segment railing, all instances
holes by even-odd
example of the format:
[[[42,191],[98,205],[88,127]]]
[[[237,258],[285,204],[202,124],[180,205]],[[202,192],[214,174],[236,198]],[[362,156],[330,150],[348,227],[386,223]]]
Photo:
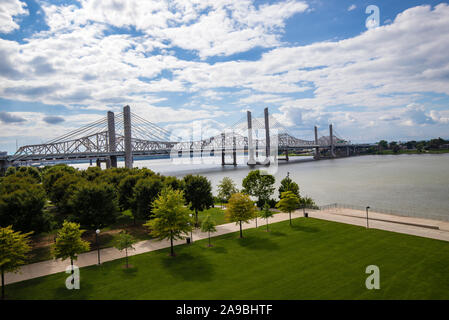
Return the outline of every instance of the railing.
[[[409,211],[403,211],[395,209],[388,209],[373,207],[370,206],[369,211],[370,212],[382,213],[387,214],[400,216],[421,218],[426,219],[430,219],[444,221],[449,221],[449,209],[448,211],[448,215],[444,215],[438,214],[433,213],[415,212],[411,210]],[[363,211],[367,211],[365,206],[347,204],[337,203],[333,203],[327,205],[319,206],[319,210],[344,209],[349,209]]]

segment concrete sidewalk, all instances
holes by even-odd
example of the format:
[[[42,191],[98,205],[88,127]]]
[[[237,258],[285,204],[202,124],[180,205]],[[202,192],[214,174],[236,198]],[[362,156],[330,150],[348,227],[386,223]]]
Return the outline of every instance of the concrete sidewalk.
[[[442,240],[449,241],[449,223],[430,220],[388,215],[370,212],[369,228],[379,229],[418,236]],[[60,272],[65,272],[66,268],[70,265],[70,261],[53,260],[50,260],[22,266],[19,273],[9,273],[5,274],[5,283],[8,284],[26,280]],[[307,210],[309,217],[326,220],[361,226],[366,227],[366,218],[365,213],[360,211],[347,209],[331,209],[325,211]],[[134,246],[136,250],[129,250],[128,255],[130,256],[169,247],[170,245],[169,241],[148,240],[139,242]],[[79,267],[83,267],[97,264],[98,260],[97,255],[97,250],[84,253],[79,255],[78,260],[73,263]],[[106,248],[100,250],[101,262],[124,258],[125,254],[114,248]],[[225,234],[239,231],[239,225],[233,223],[216,226],[217,232],[213,233],[213,237]],[[279,213],[269,220],[269,224],[287,220],[289,219],[289,215],[285,213]],[[193,232],[193,240],[208,239],[208,234],[198,230]],[[245,229],[255,228],[255,219],[247,224],[243,224],[242,228]],[[292,218],[296,218],[304,216],[302,210],[298,210],[292,214]],[[258,218],[258,226],[265,225],[265,220]],[[186,240],[179,240],[174,242],[175,245],[185,244]]]

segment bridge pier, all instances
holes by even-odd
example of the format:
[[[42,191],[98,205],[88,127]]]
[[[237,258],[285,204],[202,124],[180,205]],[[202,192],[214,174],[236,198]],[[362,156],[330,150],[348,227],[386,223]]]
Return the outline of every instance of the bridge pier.
[[[257,164],[256,163],[254,156],[254,149],[252,133],[252,120],[251,111],[248,110],[247,113],[247,117],[248,137],[248,156],[249,158],[247,164],[252,166],[253,165]],[[256,142],[256,155],[257,153],[257,140]]]
[[[124,120],[124,136],[125,158],[125,167],[131,169],[133,166],[132,144],[131,139],[131,119],[130,108],[128,105],[123,108]]]
[[[236,166],[237,166],[236,148],[236,138],[237,137],[233,136],[233,165]]]
[[[318,137],[318,133],[317,126],[314,126],[315,145],[317,145],[317,147],[315,149],[315,153],[314,158],[318,160],[319,158],[320,160],[320,151],[318,146],[319,144]]]
[[[226,165],[225,164],[225,134],[223,133],[221,134],[222,138],[222,149],[221,154],[222,162],[222,166]]]
[[[269,123],[269,117],[268,108],[265,108],[264,110],[265,126],[266,144],[266,158],[265,163],[268,164],[269,164],[271,151],[270,148],[270,142]]]
[[[113,153],[116,152],[116,141],[115,124],[115,120],[114,113],[110,111],[109,110],[107,114],[108,122],[108,148],[109,152]],[[113,155],[111,155],[110,157],[109,155],[110,163],[110,167],[118,168],[117,167],[117,156]]]
[[[330,156],[331,158],[335,158],[336,157],[334,152],[333,129],[332,124],[329,125],[329,130],[330,136],[329,134],[330,140]]]

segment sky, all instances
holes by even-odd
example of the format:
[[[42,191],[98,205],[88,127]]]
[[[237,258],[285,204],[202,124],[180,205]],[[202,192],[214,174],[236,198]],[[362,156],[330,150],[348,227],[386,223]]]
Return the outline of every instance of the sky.
[[[242,119],[248,109],[257,117],[262,115],[264,107],[296,137],[312,140],[315,124],[323,135],[331,122],[340,136],[353,142],[400,141],[449,137],[449,3],[439,1],[404,1],[286,0],[282,1],[176,0],[169,1],[109,0],[0,0],[0,151],[15,152],[17,146],[42,143],[105,116],[107,111],[120,112],[124,105],[130,105],[132,112],[180,136],[188,136],[193,126],[201,125],[204,131],[220,129]],[[370,20],[376,12],[367,9],[371,4],[378,8],[378,25]]]

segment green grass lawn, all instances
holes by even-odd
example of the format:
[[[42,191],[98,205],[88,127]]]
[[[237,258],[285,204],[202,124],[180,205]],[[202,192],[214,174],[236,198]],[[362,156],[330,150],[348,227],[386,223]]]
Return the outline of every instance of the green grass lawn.
[[[223,211],[218,205],[214,208],[212,208],[202,211],[201,210],[198,214],[198,218],[200,225],[202,221],[206,216],[206,215],[210,214],[212,219],[214,220],[217,225],[228,223],[225,219],[224,209]]]
[[[212,238],[213,248],[206,247],[207,240],[197,241],[190,245],[175,246],[176,258],[168,256],[169,248],[130,257],[131,269],[123,269],[124,259],[107,262],[100,266],[85,267],[80,270],[81,279],[80,290],[67,290],[65,286],[66,272],[13,284],[6,286],[6,294],[8,299],[449,299],[449,243],[441,241],[383,231],[309,218],[294,219],[292,228],[287,221],[270,225],[271,232],[264,232],[264,225],[257,229],[244,230],[244,239],[238,239],[238,232]],[[380,290],[369,290],[365,289],[366,267],[373,264],[380,267]]]

